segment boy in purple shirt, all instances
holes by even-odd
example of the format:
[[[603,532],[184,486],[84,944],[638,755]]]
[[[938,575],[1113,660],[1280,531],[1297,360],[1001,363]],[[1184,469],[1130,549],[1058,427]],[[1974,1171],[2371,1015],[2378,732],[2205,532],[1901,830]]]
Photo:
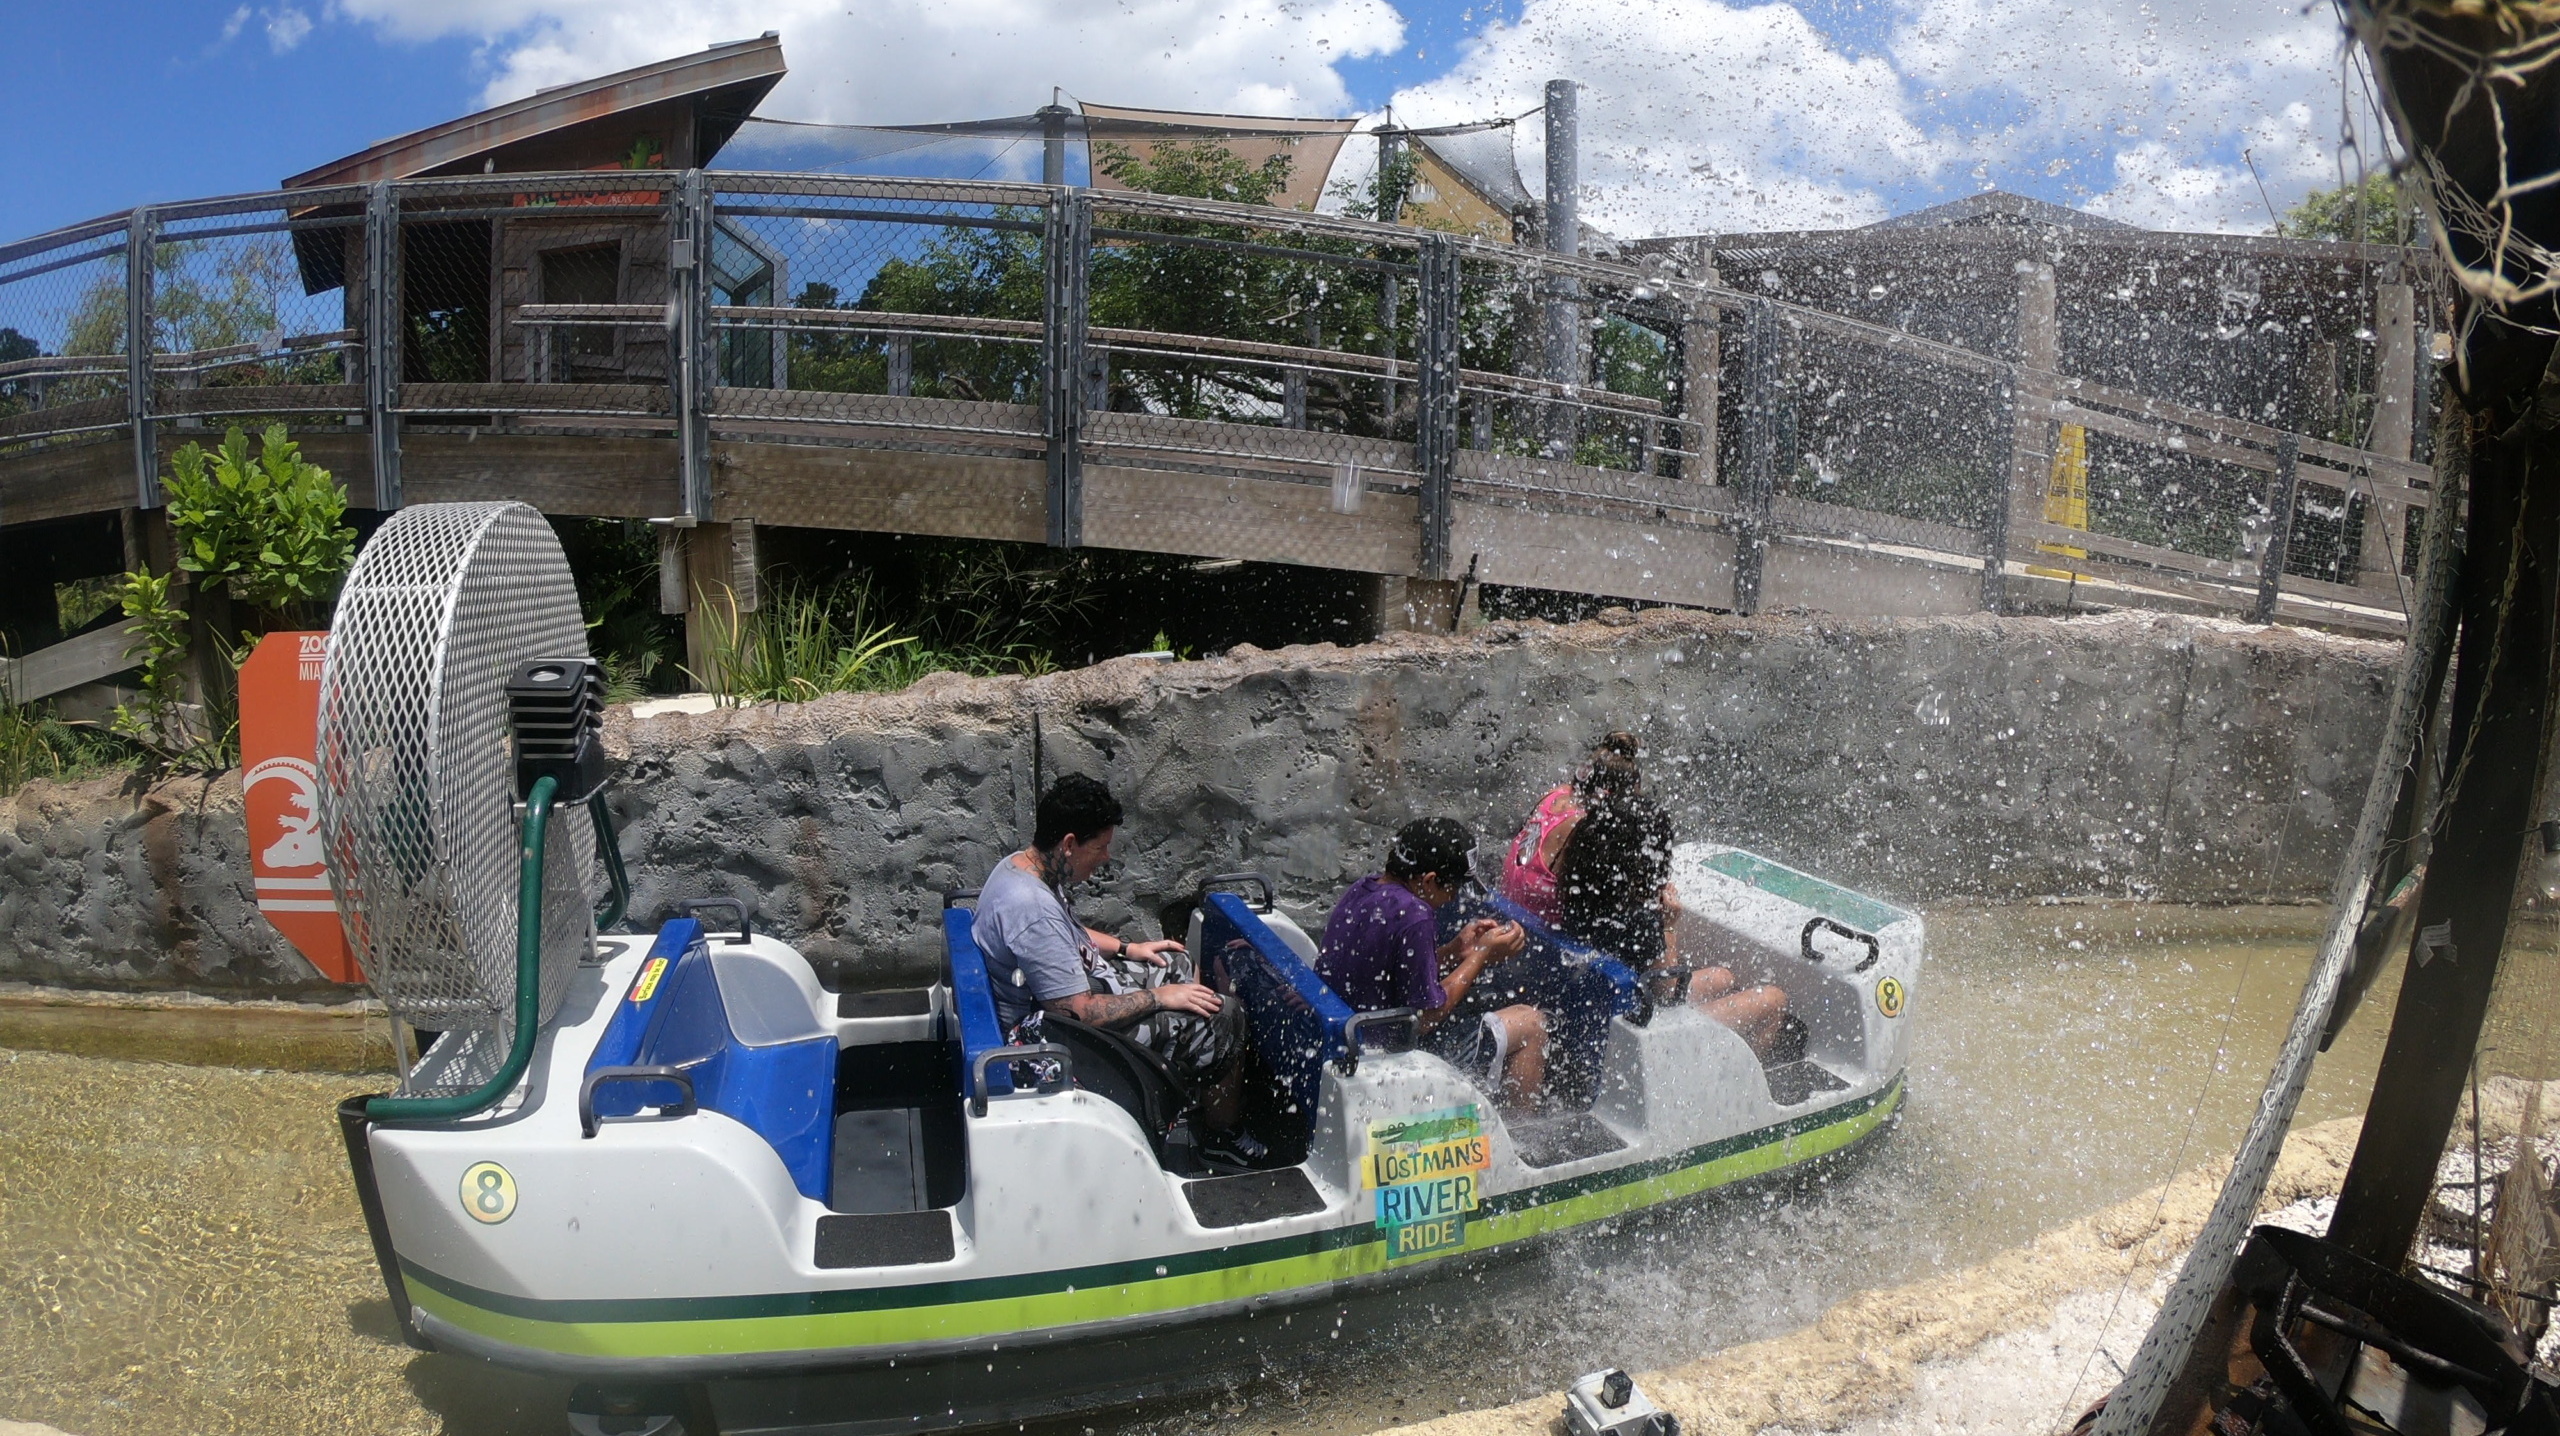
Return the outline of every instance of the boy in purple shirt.
[[[1472,835],[1453,819],[1418,819],[1398,832],[1381,875],[1365,876],[1348,890],[1327,919],[1316,968],[1328,985],[1354,1010],[1371,1011],[1401,1006],[1417,1009],[1424,1046],[1461,1067],[1498,1077],[1504,1105],[1519,1108],[1533,1102],[1545,1079],[1547,1023],[1537,1008],[1520,1003],[1485,1014],[1480,1027],[1440,1031],[1442,1021],[1489,967],[1515,956],[1527,946],[1521,925],[1482,917],[1468,923],[1445,945],[1437,942],[1433,909],[1454,899],[1466,878]]]

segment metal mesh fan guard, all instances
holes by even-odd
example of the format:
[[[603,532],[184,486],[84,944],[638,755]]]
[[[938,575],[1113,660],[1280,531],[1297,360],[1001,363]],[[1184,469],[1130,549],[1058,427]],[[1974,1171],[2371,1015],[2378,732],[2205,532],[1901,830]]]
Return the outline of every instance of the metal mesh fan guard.
[[[585,632],[570,570],[548,522],[530,505],[504,502],[422,505],[399,510],[366,544],[339,599],[322,679],[318,733],[319,819],[333,895],[366,978],[394,1016],[434,1031],[509,1031],[513,1025],[520,839],[508,736],[504,684],[517,666],[535,658],[586,657]],[[548,828],[543,918],[541,1016],[554,1015],[577,964],[593,949],[594,831],[584,808],[555,808]],[[432,1085],[462,1087],[478,1079],[441,1063]],[[467,1066],[494,1072],[498,1052]],[[503,1051],[504,1042],[468,1044]]]

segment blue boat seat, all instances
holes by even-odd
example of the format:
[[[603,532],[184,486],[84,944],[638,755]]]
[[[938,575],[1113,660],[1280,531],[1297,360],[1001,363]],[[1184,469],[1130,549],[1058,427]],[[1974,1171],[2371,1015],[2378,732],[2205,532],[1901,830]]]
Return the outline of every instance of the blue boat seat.
[[[1202,910],[1202,959],[1221,958],[1247,1017],[1258,1056],[1288,1092],[1297,1117],[1311,1129],[1321,1088],[1323,1063],[1345,1056],[1344,1026],[1355,1014],[1283,937],[1261,919],[1242,895],[1231,892],[1207,893]]]
[[[773,1040],[781,1033],[815,1024],[785,1010],[798,991],[766,980],[741,965],[737,995],[724,994],[720,972],[698,920],[680,917],[665,924],[587,1064],[588,1077],[611,1068],[673,1067],[690,1078],[694,1106],[730,1117],[759,1135],[780,1157],[801,1194],[824,1204],[829,1198],[839,1045],[830,1034]],[[594,1084],[591,1100],[596,1119],[635,1116],[645,1107],[676,1107],[683,1090],[670,1080],[622,1079]],[[743,1003],[733,1019],[732,1001]]]

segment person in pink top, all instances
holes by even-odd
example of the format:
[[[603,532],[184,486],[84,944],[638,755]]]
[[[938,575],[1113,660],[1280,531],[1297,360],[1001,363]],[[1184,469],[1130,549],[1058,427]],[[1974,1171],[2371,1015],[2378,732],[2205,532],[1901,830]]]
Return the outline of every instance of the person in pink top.
[[[1502,893],[1552,928],[1558,926],[1560,911],[1557,883],[1558,864],[1575,827],[1593,803],[1622,794],[1631,795],[1640,790],[1639,742],[1632,733],[1617,731],[1604,736],[1581,771],[1543,796],[1523,829],[1514,837],[1503,868]]]

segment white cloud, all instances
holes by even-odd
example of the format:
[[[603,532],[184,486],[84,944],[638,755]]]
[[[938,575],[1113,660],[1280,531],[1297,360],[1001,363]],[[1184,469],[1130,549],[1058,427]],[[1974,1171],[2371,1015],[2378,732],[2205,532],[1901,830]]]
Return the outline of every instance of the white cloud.
[[[216,48],[229,43],[240,34],[253,13],[250,6],[242,5],[235,9],[225,21],[215,42]]]
[[[2134,7],[2056,6],[2045,0],[1879,0],[1869,9],[1839,8],[1856,35],[1827,33],[1789,0],[1527,0],[1516,21],[1489,23],[1442,73],[1392,96],[1398,118],[1422,125],[1521,113],[1536,106],[1549,76],[1583,80],[1585,218],[1624,235],[1850,225],[1994,185],[2164,227],[2264,230],[2267,207],[2240,156],[2249,149],[2279,210],[2336,178],[2339,30],[2328,8],[2292,0],[2155,0]],[[1022,113],[1049,99],[1052,84],[1096,101],[1256,113],[1343,114],[1356,107],[1339,62],[1393,53],[1405,37],[1391,0],[959,0],[410,0],[333,0],[332,12],[404,38],[466,37],[478,42],[489,102],[768,30],[781,32],[794,71],[761,110],[772,118],[885,124]],[[1543,132],[1532,120],[1517,135],[1523,178],[1539,189]],[[1352,145],[1344,169],[1365,167],[1367,145]]]
[[[2340,30],[2328,8],[2287,0],[2160,0],[2133,7],[2055,6],[2036,0],[1907,0],[1889,48],[1898,71],[1931,102],[1985,177],[2044,166],[2070,177],[2087,209],[2136,222],[2177,228],[2264,231],[2271,222],[2242,154],[2252,150],[2269,195],[2280,210],[2337,178]]]
[[[490,74],[483,97],[492,102],[770,30],[781,32],[792,74],[759,111],[769,117],[841,123],[894,123],[1024,113],[1049,100],[1052,84],[1100,102],[1266,113],[1337,114],[1352,106],[1336,62],[1390,51],[1403,40],[1402,21],[1388,0],[1228,0],[1216,6],[1173,0],[868,0],[851,8],[837,0],[337,0],[338,11],[404,38],[471,37],[481,41]]]
[[[1548,77],[1580,79],[1585,222],[1621,235],[1850,225],[1885,217],[1879,182],[1934,175],[1950,156],[1946,145],[1915,124],[1903,81],[1881,57],[1849,58],[1788,4],[1737,7],[1714,0],[1530,0],[1516,24],[1495,24],[1469,45],[1447,76],[1398,92],[1393,101],[1399,120],[1425,126],[1520,112],[1539,106]],[[1518,130],[1518,162],[1533,192],[1543,191],[1544,127],[1533,119]]]
[[[304,11],[289,6],[265,12],[265,31],[272,51],[277,54],[285,54],[296,48],[313,30],[313,22]]]

